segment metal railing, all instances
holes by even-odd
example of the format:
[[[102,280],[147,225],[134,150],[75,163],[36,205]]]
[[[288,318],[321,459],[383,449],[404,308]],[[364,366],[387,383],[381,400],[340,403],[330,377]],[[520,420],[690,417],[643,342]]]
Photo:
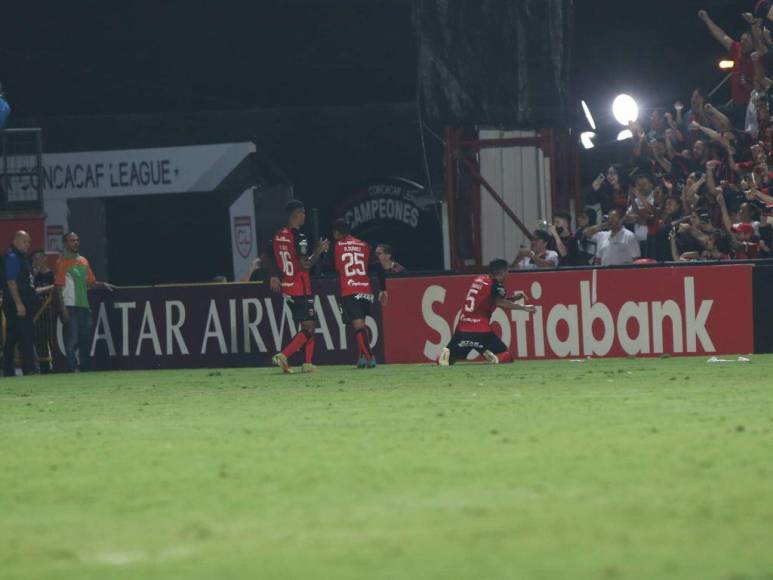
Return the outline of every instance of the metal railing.
[[[34,329],[34,342],[37,365],[41,372],[50,372],[53,368],[53,346],[56,336],[57,310],[55,306],[57,294],[54,289],[41,296],[41,303],[33,319]],[[4,351],[7,335],[7,324],[4,311],[0,307],[0,357],[4,356]],[[15,353],[16,367],[21,367],[18,348]]]

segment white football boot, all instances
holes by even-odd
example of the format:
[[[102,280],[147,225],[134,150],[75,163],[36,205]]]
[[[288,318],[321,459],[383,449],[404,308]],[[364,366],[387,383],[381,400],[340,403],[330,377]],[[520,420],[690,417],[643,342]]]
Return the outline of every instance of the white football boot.
[[[487,362],[487,363],[492,364],[499,364],[500,362],[497,356],[489,350],[485,350],[482,354],[482,355]]]

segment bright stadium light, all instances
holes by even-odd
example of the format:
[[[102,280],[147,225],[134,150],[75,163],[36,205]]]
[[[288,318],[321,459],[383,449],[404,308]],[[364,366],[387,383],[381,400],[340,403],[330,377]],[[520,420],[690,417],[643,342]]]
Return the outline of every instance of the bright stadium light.
[[[588,149],[592,149],[594,146],[593,140],[596,136],[595,132],[589,131],[581,133],[580,138],[581,143],[583,147],[587,150]]]
[[[584,100],[581,100],[581,105],[587,120],[591,128],[595,131],[596,129],[596,125],[590,110],[587,104]]]
[[[734,68],[736,63],[732,60],[722,59],[724,60],[720,60],[718,64],[718,68],[722,70],[729,70]]]
[[[616,120],[622,125],[626,126],[631,122],[637,120],[639,112],[638,106],[635,100],[630,95],[624,94],[620,94],[614,99],[612,107],[613,114]]]
[[[617,137],[617,141],[623,141],[629,139],[633,137],[632,133],[630,129],[624,129],[619,133]]]

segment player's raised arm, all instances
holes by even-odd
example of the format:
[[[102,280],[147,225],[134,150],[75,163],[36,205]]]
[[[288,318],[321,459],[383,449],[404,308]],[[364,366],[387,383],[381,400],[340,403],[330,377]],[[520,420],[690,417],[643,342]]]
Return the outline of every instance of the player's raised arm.
[[[724,30],[717,26],[709,16],[706,10],[700,10],[698,13],[698,17],[702,20],[714,38],[729,52],[734,41],[730,36],[726,34]]]
[[[319,261],[322,255],[329,250],[330,244],[326,238],[320,238],[317,243],[313,252],[310,256],[305,256],[301,258],[301,265],[307,271],[312,269]]]

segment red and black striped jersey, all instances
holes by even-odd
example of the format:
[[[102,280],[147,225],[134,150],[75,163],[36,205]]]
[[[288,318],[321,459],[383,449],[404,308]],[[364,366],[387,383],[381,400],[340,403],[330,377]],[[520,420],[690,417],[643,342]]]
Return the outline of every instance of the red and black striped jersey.
[[[464,332],[486,333],[491,331],[490,318],[496,308],[496,299],[506,297],[506,292],[503,286],[489,275],[481,275],[474,279],[466,295],[465,302],[462,308],[461,316],[456,330]]]
[[[309,245],[308,240],[302,232],[285,227],[278,231],[272,239],[272,249],[276,266],[280,272],[282,293],[291,296],[300,296],[311,295],[311,283],[308,271],[303,268],[301,260],[309,255]]]
[[[371,253],[369,244],[349,234],[337,241],[334,250],[334,265],[339,277],[340,289],[341,296],[347,296],[361,294],[370,295],[374,293],[368,273]]]

